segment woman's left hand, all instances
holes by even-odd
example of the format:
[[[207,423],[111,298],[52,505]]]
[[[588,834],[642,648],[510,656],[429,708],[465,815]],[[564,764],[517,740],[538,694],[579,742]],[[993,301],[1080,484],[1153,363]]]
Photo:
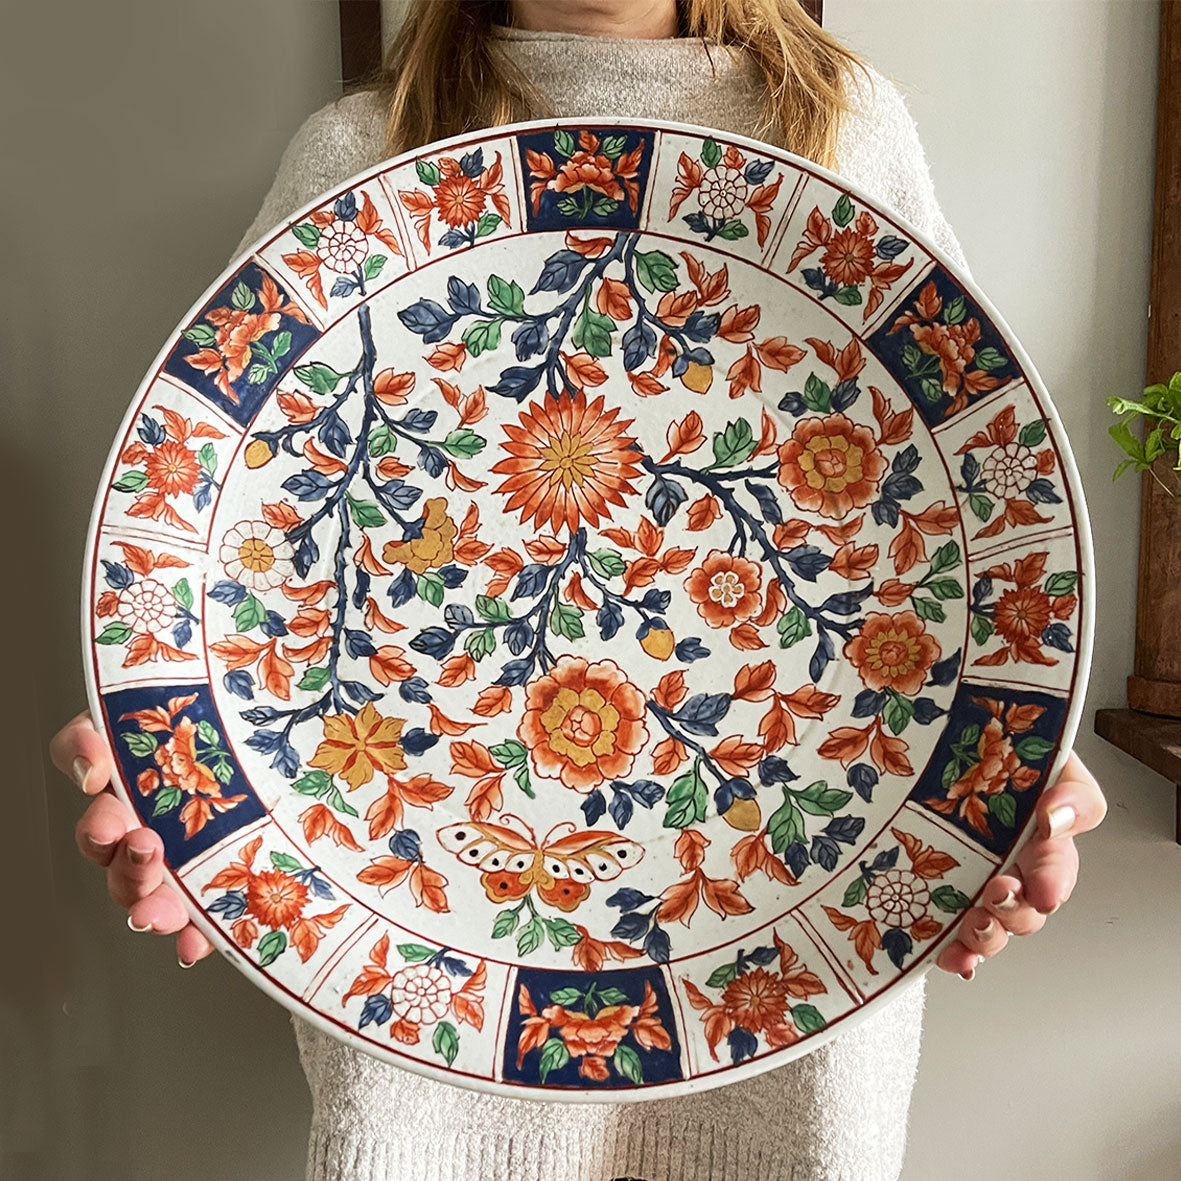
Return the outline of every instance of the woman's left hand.
[[[1004,949],[1011,935],[1028,935],[1041,929],[1047,919],[1070,895],[1076,883],[1079,858],[1073,837],[1094,829],[1107,815],[1107,803],[1098,783],[1072,751],[1055,783],[1043,793],[1036,806],[1037,830],[1027,841],[1008,870],[991,878],[982,891],[981,905],[969,908],[961,917],[956,938],[941,951],[935,965],[970,980],[980,957],[987,958]]]

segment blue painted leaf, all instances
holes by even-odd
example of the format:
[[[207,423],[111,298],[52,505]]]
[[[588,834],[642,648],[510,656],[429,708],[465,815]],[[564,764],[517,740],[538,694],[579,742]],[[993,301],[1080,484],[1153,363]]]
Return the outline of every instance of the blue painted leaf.
[[[451,330],[457,318],[436,302],[424,298],[397,313],[399,320],[411,331],[421,336],[425,343],[436,343],[444,340]]]
[[[831,637],[827,631],[820,629],[818,636],[818,643],[809,664],[809,674],[814,684],[819,682],[827,665],[834,655],[834,646]]]
[[[105,571],[105,580],[109,586],[118,589],[122,589],[131,585],[134,580],[134,575],[130,568],[121,564],[104,560],[103,564]]]
[[[681,486],[665,476],[657,475],[644,498],[646,506],[652,514],[657,526],[663,528],[671,521],[677,510],[687,499],[687,494]]]
[[[697,637],[690,637],[679,642],[676,646],[675,652],[678,660],[685,663],[690,663],[699,659],[707,658],[710,654],[710,650],[704,646]]]
[[[370,1023],[381,1025],[386,1023],[392,1015],[392,1004],[388,996],[383,993],[376,993],[367,998],[361,1012],[358,1028],[363,1029]]]
[[[416,861],[421,859],[421,853],[420,838],[414,830],[407,829],[396,832],[390,837],[389,846],[391,853],[396,856],[408,861]]]
[[[806,581],[815,581],[819,574],[826,570],[831,563],[831,557],[821,552],[815,545],[799,545],[784,553],[784,559],[794,572]]]
[[[581,272],[589,262],[587,257],[573,250],[563,249],[556,252],[547,259],[531,293],[542,291],[565,292],[574,286]]]
[[[457,636],[448,629],[440,627],[433,627],[425,630],[410,640],[409,646],[416,651],[440,660],[449,655],[455,644]]]
[[[758,774],[761,782],[766,785],[783,784],[796,780],[798,776],[782,757],[771,755],[761,760],[758,766]]]
[[[602,605],[597,613],[596,618],[601,637],[605,641],[613,638],[619,630],[623,622],[623,613],[618,604],[612,601],[607,601]]]
[[[402,699],[412,703],[425,704],[430,703],[431,699],[428,685],[424,678],[418,676],[414,676],[402,682],[399,687],[399,694]]]
[[[859,796],[867,802],[872,802],[873,790],[879,780],[878,771],[868,764],[858,763],[850,767],[847,776],[848,783],[856,791]]]
[[[890,928],[882,937],[882,946],[891,961],[896,967],[901,969],[904,965],[904,959],[911,951],[913,947],[913,942],[910,936],[900,928]]]
[[[283,489],[292,493],[301,501],[315,501],[323,498],[332,486],[330,481],[318,472],[309,470],[297,473],[285,480],[281,485]]]
[[[783,518],[780,506],[774,492],[765,485],[744,481],[744,487],[757,501],[764,520],[768,523],[773,525],[782,523]]]
[[[407,755],[418,756],[424,753],[439,742],[439,736],[429,732],[420,727],[416,727],[402,734],[401,744],[404,751]]]
[[[539,365],[532,367],[511,366],[503,370],[499,381],[487,387],[490,392],[520,402],[530,395],[538,384],[545,365]]]
[[[730,694],[724,692],[715,694],[697,694],[689,698],[672,716],[689,733],[700,735],[717,736],[716,725],[727,715],[731,702]]]
[[[253,700],[253,690],[254,682],[249,672],[244,669],[227,672],[223,677],[223,685],[229,693],[247,700]]]
[[[736,1065],[751,1057],[756,1053],[758,1046],[757,1039],[753,1033],[741,1026],[735,1026],[726,1037],[731,1053],[732,1063]]]
[[[652,929],[644,942],[644,949],[650,959],[658,963],[667,963],[671,953],[671,947],[668,935],[657,923],[653,923]]]
[[[629,795],[621,792],[615,793],[609,806],[610,815],[618,828],[623,831],[633,814],[633,803]]]
[[[606,809],[606,802],[602,792],[598,789],[594,789],[583,800],[580,806],[588,825],[592,825],[601,818]]]
[[[447,281],[448,301],[453,311],[460,315],[465,314],[482,314],[479,291],[475,284],[463,280],[453,274]]]

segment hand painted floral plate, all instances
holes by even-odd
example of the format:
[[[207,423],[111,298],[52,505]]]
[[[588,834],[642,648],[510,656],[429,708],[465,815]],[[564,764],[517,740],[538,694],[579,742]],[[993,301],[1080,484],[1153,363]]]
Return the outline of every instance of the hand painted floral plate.
[[[200,929],[264,991],[325,1030],[393,1064],[479,1090],[568,1100],[641,1099],[704,1089],[782,1065],[856,1023],[929,966],[969,904],[1028,832],[1034,803],[1073,741],[1091,647],[1091,561],[1083,498],[1061,425],[1028,358],[984,295],[920,234],[837,176],[767,145],[682,124],[530,122],[444,142],[362,174],[273,232],[207,289],[146,376],[115,442],[93,515],[83,596],[90,702],[116,753],[122,792],[165,843],[168,866]]]

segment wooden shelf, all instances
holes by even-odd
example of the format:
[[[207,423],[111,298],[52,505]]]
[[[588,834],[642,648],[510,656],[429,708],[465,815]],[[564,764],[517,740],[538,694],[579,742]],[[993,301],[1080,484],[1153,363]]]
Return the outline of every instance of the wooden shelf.
[[[1096,733],[1146,766],[1172,781],[1176,791],[1175,839],[1181,845],[1181,720],[1141,713],[1127,709],[1103,709],[1096,712],[1095,725]]]

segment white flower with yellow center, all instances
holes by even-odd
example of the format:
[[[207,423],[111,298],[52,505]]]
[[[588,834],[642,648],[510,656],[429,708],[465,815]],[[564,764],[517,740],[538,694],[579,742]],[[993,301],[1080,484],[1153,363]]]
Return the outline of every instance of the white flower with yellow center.
[[[255,591],[268,591],[279,587],[293,572],[293,549],[282,531],[262,521],[244,521],[235,525],[224,535],[219,556],[227,572],[232,579]]]
[[[1032,449],[1018,442],[1012,442],[1005,446],[994,448],[981,464],[981,475],[986,485],[993,494],[1002,499],[1011,499],[1026,491],[1037,477],[1038,471],[1037,459]]]
[[[746,593],[746,588],[735,571],[723,571],[716,574],[710,584],[709,591],[709,598],[727,608],[731,608],[741,601]]]
[[[393,975],[390,996],[393,1012],[397,1018],[423,1025],[433,1024],[445,1017],[449,1009],[452,993],[450,980],[443,970],[420,962],[402,969]]]
[[[117,617],[134,631],[150,633],[165,629],[173,622],[176,614],[176,603],[170,591],[157,579],[143,578],[120,592],[116,611]]]
[[[326,267],[338,273],[350,273],[360,266],[369,253],[368,238],[353,220],[336,219],[321,231],[315,251]]]
[[[705,172],[699,187],[699,199],[702,212],[721,221],[733,216],[744,208],[749,190],[749,186],[740,170],[719,164]]]
[[[873,881],[868,887],[865,902],[871,917],[889,927],[901,928],[910,925],[925,915],[930,897],[930,890],[925,880],[909,870],[892,869],[874,874]]]

